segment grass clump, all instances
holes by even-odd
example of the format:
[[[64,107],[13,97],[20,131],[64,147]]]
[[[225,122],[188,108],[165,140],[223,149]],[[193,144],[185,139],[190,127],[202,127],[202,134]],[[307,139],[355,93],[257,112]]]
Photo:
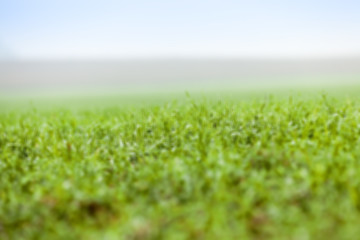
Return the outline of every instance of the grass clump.
[[[155,105],[150,107],[106,107],[95,110],[71,110],[60,108],[45,111],[35,110],[4,112],[0,115],[0,239],[244,239],[355,239],[360,233],[360,105],[356,99],[334,98],[323,96],[306,99],[299,98],[279,99],[269,98],[253,101],[214,101],[198,100]]]

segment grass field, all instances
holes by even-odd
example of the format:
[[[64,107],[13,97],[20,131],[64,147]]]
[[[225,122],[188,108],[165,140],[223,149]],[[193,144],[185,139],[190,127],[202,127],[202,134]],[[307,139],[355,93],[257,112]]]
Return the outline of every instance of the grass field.
[[[311,239],[356,239],[360,234],[360,100],[354,92],[347,97],[317,93],[305,96],[293,93],[279,96],[259,94],[255,97],[230,98],[214,97],[187,97],[176,101],[160,99],[156,100],[143,100],[137,104],[122,104],[115,97],[104,104],[93,99],[91,108],[74,100],[46,107],[35,104],[25,108],[21,103],[2,100],[0,118],[0,239],[280,239],[306,240]]]

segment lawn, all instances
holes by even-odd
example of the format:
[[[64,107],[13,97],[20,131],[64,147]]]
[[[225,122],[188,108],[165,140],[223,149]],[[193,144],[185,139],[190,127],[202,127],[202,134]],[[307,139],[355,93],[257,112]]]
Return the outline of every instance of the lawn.
[[[360,234],[360,100],[354,93],[347,97],[317,93],[305,96],[291,93],[284,96],[257,94],[254,98],[198,97],[188,96],[179,100],[146,100],[133,104],[114,98],[103,104],[93,99],[96,106],[84,106],[73,100],[63,105],[56,104],[46,107],[30,104],[28,108],[14,104],[13,108],[3,101],[0,116],[0,239],[207,239],[292,239],[296,240],[317,239],[356,239]]]

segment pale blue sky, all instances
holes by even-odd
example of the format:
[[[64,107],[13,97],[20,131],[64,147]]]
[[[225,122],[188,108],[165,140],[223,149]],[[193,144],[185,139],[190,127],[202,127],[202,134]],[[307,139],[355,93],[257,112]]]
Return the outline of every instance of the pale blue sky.
[[[125,1],[117,0],[0,0],[0,58],[30,59],[105,58],[150,57],[303,57],[360,56],[360,0],[354,0],[197,0],[129,0]]]

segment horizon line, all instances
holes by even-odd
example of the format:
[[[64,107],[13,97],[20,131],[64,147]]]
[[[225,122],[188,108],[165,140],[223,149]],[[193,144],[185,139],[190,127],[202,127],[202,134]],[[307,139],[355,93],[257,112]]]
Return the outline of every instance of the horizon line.
[[[86,62],[109,61],[165,61],[179,61],[186,60],[184,61],[195,60],[236,60],[259,61],[273,60],[278,61],[285,60],[290,61],[297,60],[301,61],[316,60],[360,60],[360,54],[355,54],[351,55],[335,55],[327,56],[323,55],[311,56],[239,56],[198,56],[137,56],[115,57],[66,57],[44,58],[3,58],[0,57],[0,62]]]

